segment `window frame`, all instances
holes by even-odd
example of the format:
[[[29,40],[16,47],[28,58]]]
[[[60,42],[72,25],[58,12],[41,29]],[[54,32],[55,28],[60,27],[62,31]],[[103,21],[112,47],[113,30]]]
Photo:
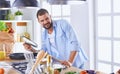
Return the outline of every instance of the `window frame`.
[[[120,11],[119,13],[115,13],[113,10],[113,5],[114,7],[113,3],[114,5],[113,1],[115,0],[111,0],[111,13],[98,13],[97,8],[98,10],[97,4],[98,6],[97,2],[98,4],[98,0],[95,0],[94,4],[95,2],[95,9],[94,7],[95,12],[94,10],[95,14],[95,69],[98,70],[98,66],[99,68],[98,63],[109,64],[111,67],[111,72],[107,72],[110,73],[117,71],[115,70],[114,69],[115,66],[120,66],[120,63],[115,63],[114,60],[114,41],[120,41],[120,38],[116,38],[113,36],[114,32],[114,16],[120,16]],[[102,17],[100,16],[110,16],[111,18],[111,37],[110,38],[108,37],[99,37],[98,34],[98,17]],[[109,63],[106,58],[106,60],[99,60],[98,57],[98,52],[99,54],[98,49],[98,40],[110,40],[111,42],[111,60]]]

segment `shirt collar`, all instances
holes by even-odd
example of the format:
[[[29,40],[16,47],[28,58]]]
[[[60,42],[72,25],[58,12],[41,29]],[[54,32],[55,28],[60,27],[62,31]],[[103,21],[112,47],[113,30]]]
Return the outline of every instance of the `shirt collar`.
[[[54,29],[56,26],[56,21],[54,20],[52,20],[53,26]]]

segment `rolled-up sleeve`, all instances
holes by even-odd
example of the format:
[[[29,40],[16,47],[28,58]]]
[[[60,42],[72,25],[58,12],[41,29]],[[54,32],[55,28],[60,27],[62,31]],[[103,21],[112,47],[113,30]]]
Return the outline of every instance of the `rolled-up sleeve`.
[[[71,26],[67,21],[62,21],[65,22],[61,24],[64,25],[60,27],[62,27],[67,38],[69,43],[68,44],[70,45],[68,45],[70,49],[70,51],[79,51],[79,46],[78,48],[79,44],[78,46],[78,41],[74,32]]]
[[[42,43],[41,50],[47,51],[46,45],[45,41],[46,43],[45,38],[45,33],[43,33],[42,36]]]

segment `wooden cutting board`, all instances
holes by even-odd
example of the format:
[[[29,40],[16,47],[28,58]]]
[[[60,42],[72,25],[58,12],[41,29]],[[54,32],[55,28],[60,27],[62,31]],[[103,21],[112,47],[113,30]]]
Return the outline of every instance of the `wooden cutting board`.
[[[75,67],[70,67],[68,68],[67,68],[63,70],[62,70],[60,74],[65,74],[67,72],[78,72],[82,71],[82,70]]]

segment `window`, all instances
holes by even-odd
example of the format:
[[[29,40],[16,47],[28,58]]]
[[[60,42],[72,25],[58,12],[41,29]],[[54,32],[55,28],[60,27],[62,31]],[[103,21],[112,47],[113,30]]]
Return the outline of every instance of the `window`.
[[[45,1],[43,1],[42,4],[42,8],[44,8],[48,10],[54,20],[60,19],[64,19],[68,21],[70,24],[70,5],[51,5]]]
[[[116,72],[119,68],[120,70],[120,57],[119,59],[120,53],[120,3],[119,5],[120,1],[120,0],[96,0],[96,4],[95,8],[96,7],[95,11],[96,15],[96,35],[95,33],[96,39],[96,69],[100,71],[102,71],[108,73]]]

